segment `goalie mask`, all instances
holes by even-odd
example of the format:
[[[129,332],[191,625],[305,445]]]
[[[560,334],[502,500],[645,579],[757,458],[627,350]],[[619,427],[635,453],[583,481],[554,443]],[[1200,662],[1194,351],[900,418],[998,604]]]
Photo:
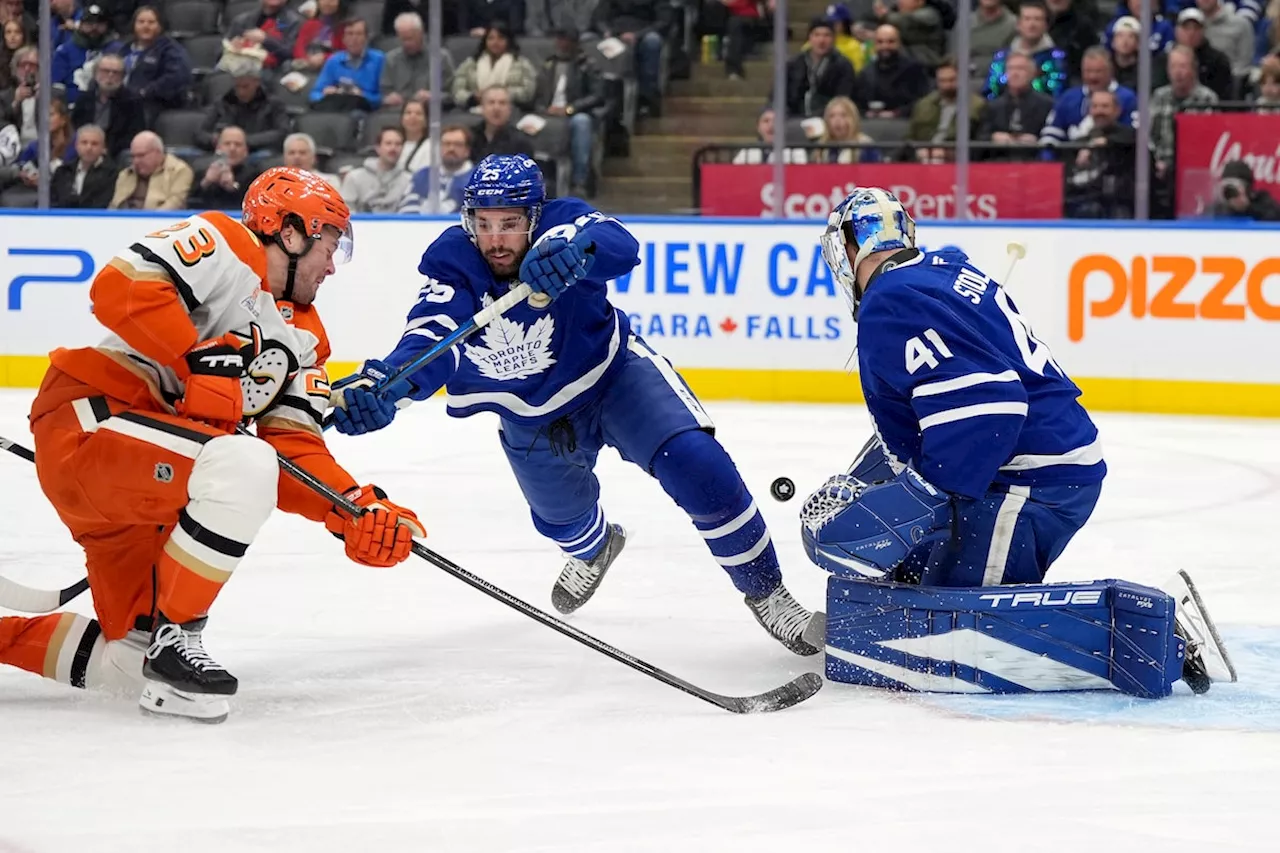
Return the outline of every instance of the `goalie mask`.
[[[857,188],[830,213],[826,230],[820,239],[824,260],[844,293],[856,320],[862,290],[857,283],[856,269],[872,253],[888,250],[915,248],[915,222],[892,192],[877,188]],[[855,253],[851,263],[846,247],[854,247]]]

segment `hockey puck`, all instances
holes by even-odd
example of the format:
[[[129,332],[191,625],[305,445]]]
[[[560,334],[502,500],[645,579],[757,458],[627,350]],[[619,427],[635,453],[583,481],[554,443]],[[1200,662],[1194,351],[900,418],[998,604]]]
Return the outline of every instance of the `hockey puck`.
[[[775,499],[781,502],[789,501],[795,494],[795,484],[790,478],[784,477],[779,477],[773,481],[770,488],[771,494]]]

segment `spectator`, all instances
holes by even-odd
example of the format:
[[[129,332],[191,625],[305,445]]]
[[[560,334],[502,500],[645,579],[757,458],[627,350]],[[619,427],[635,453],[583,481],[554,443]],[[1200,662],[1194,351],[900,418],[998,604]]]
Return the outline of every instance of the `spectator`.
[[[1115,20],[1112,25],[1109,45],[1111,54],[1114,76],[1118,83],[1136,93],[1138,89],[1138,73],[1139,49],[1141,42],[1141,26],[1139,21],[1131,16],[1124,16]],[[1152,57],[1151,66],[1152,90],[1167,83],[1165,55],[1161,53]]]
[[[842,2],[826,6],[825,19],[830,22],[834,33],[834,46],[836,51],[850,61],[856,73],[860,72],[868,60],[868,50],[863,40],[854,33],[855,23],[853,14],[848,4]],[[809,45],[807,41],[801,50],[808,49]]]
[[[73,103],[78,98],[81,89],[87,87],[93,79],[93,66],[110,39],[109,18],[101,6],[95,4],[87,7],[80,20],[78,29],[53,54],[51,65],[51,82],[63,87],[67,100]]]
[[[523,154],[531,158],[534,154],[533,139],[510,124],[512,112],[510,96],[504,88],[496,86],[484,91],[481,96],[481,110],[484,120],[472,130],[471,155],[473,162],[479,162],[491,154]]]
[[[971,62],[968,72],[972,77],[986,72],[990,67],[995,53],[1008,45],[1016,34],[1016,17],[1009,9],[1002,0],[978,0],[977,8],[972,20],[970,36],[970,46]]]
[[[374,156],[365,160],[363,164],[352,169],[342,181],[341,194],[353,212],[391,213],[396,211],[402,199],[410,189],[412,176],[398,164],[405,138],[399,128],[386,127],[379,134]]]
[[[916,159],[923,163],[944,163],[954,161],[954,148],[929,148],[928,145],[939,145],[956,142],[956,122],[959,72],[956,60],[951,57],[945,57],[935,71],[935,90],[917,101],[912,109],[910,122],[906,136],[906,140],[926,144],[915,148]],[[971,138],[980,124],[985,101],[980,94],[973,92],[970,96],[970,120]]]
[[[1153,1],[1152,6],[1151,34],[1147,45],[1152,54],[1153,62],[1163,65],[1165,61],[1165,55],[1175,42],[1174,25],[1165,17],[1166,12],[1161,3]],[[1118,22],[1123,18],[1129,17],[1138,23],[1141,19],[1141,0],[1127,0],[1116,4],[1115,14],[1103,35],[1103,41],[1109,44]],[[1168,14],[1176,15],[1182,4],[1190,5],[1191,0],[1176,0]]]
[[[109,31],[117,33],[124,33],[129,31],[132,21],[132,17],[141,0],[94,0],[97,4],[102,6],[106,12],[109,20]]]
[[[395,33],[399,42],[399,46],[387,52],[380,79],[383,106],[398,107],[408,101],[415,101],[425,104],[430,100],[430,66],[428,53],[425,49],[424,29],[422,19],[417,13],[407,12],[400,15],[395,22]],[[451,55],[446,51],[442,51],[441,90],[448,102],[447,94],[451,89],[454,67]]]
[[[1259,92],[1254,102],[1256,112],[1263,113],[1270,113],[1280,111],[1280,67],[1272,65],[1262,67],[1259,80]]]
[[[250,153],[248,158],[256,163],[275,156],[290,128],[290,119],[285,106],[280,100],[268,95],[262,84],[263,66],[253,57],[241,55],[230,58],[225,53],[221,66],[233,77],[233,87],[206,108],[205,119],[195,138],[196,144],[206,151],[214,150],[222,129],[234,126],[243,130]]]
[[[79,13],[77,6],[77,0],[50,0],[50,33],[51,51],[56,51],[63,44],[69,41],[77,28],[77,20]]]
[[[1090,92],[1088,132],[1082,140],[1088,143],[1077,151],[1067,173],[1065,206],[1067,218],[1114,219],[1129,219],[1133,218],[1135,185],[1134,177],[1135,135],[1134,128],[1121,122],[1124,111],[1116,90],[1099,88]]]
[[[504,25],[494,24],[487,28],[473,56],[463,61],[454,74],[452,92],[454,103],[460,109],[469,109],[477,113],[481,93],[491,87],[502,87],[507,91],[512,101],[522,109],[531,109],[536,95],[537,73],[531,62],[520,54],[517,42]]]
[[[591,172],[595,125],[594,110],[604,104],[603,81],[592,68],[579,46],[579,35],[576,30],[564,29],[555,34],[555,53],[544,62],[537,81],[537,107],[544,115],[565,120],[569,123],[571,163],[571,196],[585,197]]]
[[[1047,145],[1056,145],[1065,141],[1074,141],[1091,136],[1092,116],[1098,112],[1090,97],[1093,92],[1106,91],[1114,93],[1120,109],[1119,122],[1132,128],[1137,117],[1138,103],[1136,95],[1133,91],[1119,85],[1113,77],[1110,56],[1104,48],[1095,45],[1086,51],[1082,62],[1083,84],[1065,91],[1055,102],[1054,110],[1041,132],[1040,143]]]
[[[847,147],[851,145],[869,144],[874,142],[871,137],[861,132],[858,108],[850,98],[838,96],[828,102],[823,114],[824,130],[817,142],[831,147],[814,151],[809,158],[809,163],[837,163],[842,164],[879,162],[882,158],[878,149],[873,147],[867,148]]]
[[[122,170],[116,178],[113,195],[108,206],[112,209],[160,210],[184,210],[194,179],[193,169],[180,158],[165,152],[164,142],[152,131],[142,131],[130,143],[131,161],[130,166]]]
[[[1054,44],[1065,52],[1068,77],[1068,83],[1072,85],[1081,78],[1083,55],[1087,49],[1098,44],[1098,33],[1086,14],[1080,9],[1080,0],[1045,0],[1049,15],[1049,26],[1048,33]]]
[[[13,166],[16,162],[23,146],[18,129],[12,122],[6,106],[0,102],[0,170]],[[0,181],[0,189],[4,184]]]
[[[15,83],[13,88],[0,92],[0,104],[11,113],[14,123],[19,129],[21,140],[25,143],[36,139],[38,132],[36,117],[39,87],[39,54],[37,48],[29,46],[17,49],[10,62],[11,76]]]
[[[773,162],[773,150],[776,121],[775,112],[772,107],[766,107],[757,119],[757,133],[758,145],[741,149],[735,153],[732,163],[736,165],[748,165],[769,164]],[[807,151],[802,148],[783,148],[783,159],[785,164],[807,164]]]
[[[671,27],[674,5],[658,0],[600,0],[593,15],[591,29],[605,38],[616,37],[635,52],[640,115],[660,116],[661,112],[661,93],[660,88],[661,56],[664,40]],[[483,158],[476,157],[476,163]]]
[[[524,32],[525,0],[457,0],[457,15],[458,31],[477,37],[485,36],[491,27],[500,25],[508,34]]]
[[[115,53],[123,56],[125,71],[124,86],[142,99],[147,127],[153,125],[156,117],[163,109],[180,107],[185,100],[191,85],[192,75],[190,60],[184,48],[165,34],[159,12],[153,7],[144,5],[137,8],[132,19],[132,39],[128,41],[117,41],[105,48],[105,53]],[[126,147],[133,137],[132,132],[122,143]],[[112,144],[111,131],[108,127],[108,143]],[[122,148],[111,150],[114,158]]]
[[[1196,59],[1198,68],[1197,75],[1199,82],[1214,92],[1220,100],[1232,100],[1235,92],[1235,82],[1232,72],[1230,59],[1206,40],[1204,26],[1205,16],[1198,8],[1186,8],[1179,13],[1175,33],[1176,42],[1191,49]]]
[[[309,19],[301,23],[294,45],[293,55],[294,59],[317,71],[322,67],[327,59],[345,47],[344,30],[346,22],[343,17],[344,11],[340,0],[318,0],[317,9]]]
[[[425,105],[419,101],[411,100],[405,102],[401,110],[400,119],[400,127],[403,138],[403,150],[397,165],[411,175],[431,164],[431,147],[428,131],[428,122]]]
[[[146,127],[143,101],[140,96],[126,88],[123,83],[125,62],[121,56],[111,53],[100,57],[94,70],[94,81],[88,90],[82,92],[73,107],[72,122],[76,129],[92,123],[105,130],[108,155],[114,159],[129,146],[133,138]]]
[[[15,50],[19,47],[28,44],[34,45],[38,31],[38,25],[34,16],[24,10],[23,0],[0,0],[0,23],[17,22],[23,34],[23,42],[11,46],[10,50]]]
[[[769,27],[761,15],[766,7],[772,10],[773,0],[768,0],[767,4],[761,0],[712,0],[702,5],[702,16],[699,22],[700,29],[706,33],[719,34],[722,39],[722,51],[727,78],[738,81],[745,77],[744,60],[751,50],[753,42],[758,34],[767,34]]]
[[[50,131],[50,152],[49,173],[51,178],[61,164],[75,158],[75,136],[65,102],[60,97],[52,97],[50,103],[49,127]],[[35,188],[38,184],[38,140],[33,140],[24,147],[14,165],[17,180],[30,188]],[[7,182],[0,178],[0,188]]]
[[[385,57],[381,51],[368,48],[367,23],[358,17],[346,21],[343,27],[343,39],[345,50],[333,54],[326,60],[310,95],[313,109],[331,112],[346,112],[350,111],[371,112],[381,105],[380,79]]]
[[[1243,218],[1260,221],[1280,221],[1280,205],[1267,191],[1255,189],[1253,172],[1247,163],[1237,160],[1226,163],[1223,167],[1213,211],[1214,218]]]
[[[1201,83],[1198,77],[1198,63],[1194,50],[1186,45],[1178,45],[1170,51],[1167,64],[1170,83],[1156,90],[1151,97],[1149,107],[1152,123],[1150,134],[1150,144],[1154,160],[1154,177],[1160,184],[1160,207],[1167,215],[1172,213],[1173,172],[1175,153],[1176,114],[1188,106],[1216,104],[1219,100],[1217,94]]]
[[[1203,16],[1204,37],[1212,47],[1226,55],[1230,63],[1233,76],[1242,77],[1248,74],[1253,62],[1255,51],[1254,29],[1251,23],[1237,13],[1236,8],[1223,5],[1219,0],[1196,0],[1195,5]]]
[[[217,148],[218,157],[209,165],[200,181],[190,194],[188,204],[192,209],[207,210],[236,211],[240,210],[245,192],[259,170],[248,161],[249,151],[244,131],[237,127],[227,127],[222,130],[219,136]]]
[[[572,29],[580,33],[591,32],[592,16],[598,0],[529,0],[525,4],[525,31],[529,36],[542,37],[564,29]]]
[[[470,155],[471,133],[462,125],[448,125],[441,130],[440,137],[441,165],[438,175],[439,214],[456,213],[463,202],[463,192],[473,170],[473,165]],[[427,214],[431,212],[428,202],[430,175],[430,166],[414,172],[410,188],[399,204],[398,213]]]
[[[786,70],[787,89],[786,94],[787,116],[814,117],[821,115],[828,102],[837,95],[849,97],[854,94],[856,77],[853,67],[849,60],[834,50],[834,28],[827,19],[815,19],[809,26],[807,47],[789,61]]]
[[[261,0],[261,9],[245,12],[232,19],[227,31],[227,38],[240,46],[254,46],[265,50],[267,54],[263,64],[266,69],[286,68],[292,58],[303,23],[302,19],[294,10],[285,7],[285,0]]]
[[[983,113],[978,134],[980,140],[1002,146],[1010,146],[1011,150],[1004,152],[993,152],[987,157],[997,160],[1031,160],[1037,155],[1031,147],[1037,144],[1041,131],[1053,109],[1053,99],[1046,94],[1035,90],[1032,86],[1037,70],[1032,59],[1027,54],[1015,53],[1008,57],[1006,67],[1006,83],[1003,93],[990,103]],[[1021,146],[1020,152],[1013,146]]]
[[[336,175],[320,171],[317,167],[317,154],[315,140],[307,133],[293,133],[286,137],[283,148],[284,165],[304,169],[317,175],[335,187],[340,190],[342,180]]]
[[[874,0],[873,9],[878,24],[890,24],[897,30],[901,44],[901,51],[930,71],[940,62],[946,49],[946,39],[939,11],[924,0],[897,0],[896,11],[892,10],[881,0]]]
[[[875,32],[876,55],[858,77],[854,99],[867,116],[878,118],[907,117],[916,101],[931,89],[928,73],[920,63],[902,53],[900,36],[897,28],[890,24],[878,26]]]
[[[1053,39],[1048,34],[1048,12],[1043,0],[1020,0],[1016,28],[1017,34],[1008,47],[997,51],[993,58],[988,74],[986,93],[988,100],[1000,95],[1007,83],[1005,67],[1009,56],[1014,53],[1021,53],[1030,57],[1038,72],[1032,82],[1033,88],[1055,98],[1066,88],[1068,74],[1065,51],[1055,46]]]
[[[53,176],[50,186],[50,206],[57,208],[106,209],[113,195],[118,168],[106,152],[106,138],[102,128],[90,124],[78,128],[75,141],[76,159],[59,166]]]
[[[3,37],[0,41],[0,93],[16,88],[17,84],[12,65],[15,53],[21,48],[27,45],[26,34],[19,19],[2,22]]]

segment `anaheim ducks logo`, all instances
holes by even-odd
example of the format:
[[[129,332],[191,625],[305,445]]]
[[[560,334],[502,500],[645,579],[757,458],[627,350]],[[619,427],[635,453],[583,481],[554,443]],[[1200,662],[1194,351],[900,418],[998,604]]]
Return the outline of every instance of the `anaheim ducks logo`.
[[[297,374],[299,366],[296,356],[280,342],[264,337],[258,324],[251,324],[245,351],[247,366],[240,379],[243,399],[243,413],[248,420],[260,417],[277,404]]]

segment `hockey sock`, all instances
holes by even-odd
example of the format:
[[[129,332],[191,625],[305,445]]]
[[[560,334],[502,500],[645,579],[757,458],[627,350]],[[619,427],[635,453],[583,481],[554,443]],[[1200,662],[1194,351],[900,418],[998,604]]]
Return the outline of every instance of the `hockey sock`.
[[[688,514],[716,560],[725,569],[737,589],[753,599],[768,595],[781,583],[781,573],[769,533],[762,516],[729,455],[712,435],[700,430],[691,430],[676,435],[663,444],[654,457],[651,469],[670,497]]]
[[[254,437],[231,435],[207,441],[194,466],[188,482],[190,502],[183,508],[158,560],[158,611],[171,621],[182,624],[205,614],[275,506],[279,474],[274,449]]]
[[[601,506],[597,504],[576,518],[564,523],[555,523],[544,520],[536,512],[532,513],[533,522],[539,533],[557,543],[567,556],[587,562],[597,555],[607,540],[608,523]]]
[[[96,664],[101,657],[105,646],[99,623],[95,620],[73,613],[57,613],[38,617],[0,617],[0,663],[11,665],[59,682],[81,688],[86,687],[86,675],[92,661]]]

